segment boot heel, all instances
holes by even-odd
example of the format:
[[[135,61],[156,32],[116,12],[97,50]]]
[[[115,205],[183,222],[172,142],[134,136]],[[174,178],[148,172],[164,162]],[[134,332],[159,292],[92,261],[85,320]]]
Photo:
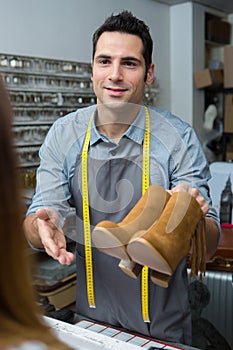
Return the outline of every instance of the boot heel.
[[[158,272],[159,271],[152,270],[151,275],[151,281],[155,284],[161,287],[166,288],[168,287],[171,277],[171,276]]]
[[[143,266],[134,262],[130,260],[121,260],[118,266],[124,273],[133,278],[136,279],[139,275],[140,274],[143,267]]]

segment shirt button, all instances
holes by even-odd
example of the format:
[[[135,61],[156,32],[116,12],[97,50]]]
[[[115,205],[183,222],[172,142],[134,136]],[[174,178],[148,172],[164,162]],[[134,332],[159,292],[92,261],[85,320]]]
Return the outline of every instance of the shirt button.
[[[115,156],[117,152],[114,150],[115,151],[111,151],[112,156]]]

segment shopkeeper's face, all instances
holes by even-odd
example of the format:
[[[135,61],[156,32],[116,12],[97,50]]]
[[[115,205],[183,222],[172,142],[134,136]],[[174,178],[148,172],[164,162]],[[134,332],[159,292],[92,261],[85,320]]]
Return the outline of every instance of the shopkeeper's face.
[[[125,102],[137,104],[141,104],[143,99],[145,85],[149,85],[153,82],[154,68],[153,63],[150,68],[149,68],[146,81],[144,80],[146,70],[145,61],[142,53],[143,51],[143,45],[141,40],[138,36],[119,32],[104,32],[100,37],[96,46],[96,50],[92,64],[92,78],[94,91],[97,97],[97,104],[121,102]]]

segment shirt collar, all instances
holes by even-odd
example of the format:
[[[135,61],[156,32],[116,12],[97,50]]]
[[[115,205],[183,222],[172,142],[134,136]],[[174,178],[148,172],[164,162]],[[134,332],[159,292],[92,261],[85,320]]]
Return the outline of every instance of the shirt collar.
[[[145,115],[144,106],[141,106],[141,108],[135,120],[134,121],[126,131],[123,135],[122,137],[126,137],[130,139],[139,144],[142,144],[143,142],[145,130]],[[94,117],[92,123],[91,127],[91,131],[90,144],[91,146],[101,140],[107,140],[104,136],[100,134],[96,127],[95,123],[95,119]]]

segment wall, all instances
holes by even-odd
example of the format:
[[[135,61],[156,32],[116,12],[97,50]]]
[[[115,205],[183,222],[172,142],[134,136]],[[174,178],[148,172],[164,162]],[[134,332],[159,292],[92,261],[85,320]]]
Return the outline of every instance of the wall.
[[[231,43],[233,46],[233,14],[229,14],[231,15],[228,15],[228,21],[232,24],[231,31]]]
[[[153,0],[82,0],[7,0],[0,0],[0,53],[10,53],[48,58],[54,58],[90,62],[91,58],[91,37],[94,30],[103,22],[104,18],[113,13],[126,9],[130,10],[137,16],[146,21],[151,30],[151,34],[154,40],[155,48],[153,57],[156,64],[156,75],[158,78],[160,86],[160,93],[158,103],[160,107],[170,108],[170,78],[169,59],[170,55],[169,40],[169,6],[157,2]]]
[[[192,117],[192,88],[193,82],[192,71],[193,43],[192,39],[193,27],[192,12],[193,10],[191,1],[187,3],[176,5],[170,7],[170,36],[171,54],[170,58],[171,74],[171,111],[192,125],[193,122]]]

